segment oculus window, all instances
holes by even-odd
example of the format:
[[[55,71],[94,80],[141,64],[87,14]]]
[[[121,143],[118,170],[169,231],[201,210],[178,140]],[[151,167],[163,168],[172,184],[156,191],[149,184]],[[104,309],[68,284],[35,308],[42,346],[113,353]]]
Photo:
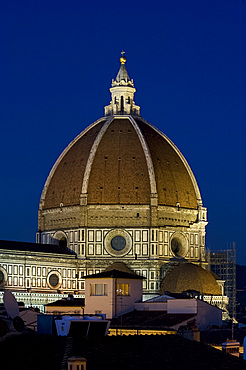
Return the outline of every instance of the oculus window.
[[[121,251],[125,248],[126,244],[126,241],[124,237],[117,235],[119,236],[115,236],[111,241],[111,244],[112,248],[116,251]]]
[[[188,252],[188,241],[184,234],[180,233],[181,232],[177,232],[173,234],[171,240],[171,248],[172,254],[176,257],[182,258],[186,256]]]
[[[116,229],[109,231],[105,237],[104,242],[104,246],[106,250],[109,254],[113,256],[120,257],[125,255],[131,251],[132,247],[132,238],[131,236],[126,230],[122,229]]]
[[[48,274],[47,279],[48,286],[52,289],[58,289],[61,285],[61,281],[62,281],[60,273],[56,271],[52,271]]]

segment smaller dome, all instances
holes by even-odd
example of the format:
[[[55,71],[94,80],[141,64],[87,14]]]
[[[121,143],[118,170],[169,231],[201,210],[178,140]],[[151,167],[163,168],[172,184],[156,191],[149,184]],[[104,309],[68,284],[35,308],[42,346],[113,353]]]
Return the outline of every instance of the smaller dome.
[[[161,284],[160,293],[162,294],[166,291],[173,293],[182,293],[183,291],[192,290],[198,291],[202,294],[222,295],[221,290],[214,276],[208,271],[197,265],[187,262],[182,261],[177,264],[172,270],[168,271],[166,275],[163,279]]]

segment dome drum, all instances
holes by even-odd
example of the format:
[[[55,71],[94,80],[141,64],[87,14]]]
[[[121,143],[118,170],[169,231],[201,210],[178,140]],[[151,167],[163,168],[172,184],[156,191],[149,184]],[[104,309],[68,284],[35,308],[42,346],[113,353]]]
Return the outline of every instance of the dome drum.
[[[76,253],[78,259],[85,259],[89,257],[91,259],[104,259],[106,255],[118,258],[122,257],[131,259],[137,255],[139,259],[152,258],[157,258],[163,261],[174,257],[178,258],[187,258],[194,261],[200,260],[203,255],[202,252],[204,249],[204,236],[199,232],[189,231],[185,228],[179,228],[175,230],[174,228],[121,228],[117,227],[113,228],[101,228],[86,228],[68,229],[57,232],[53,230],[40,233],[40,238],[39,242],[44,243],[58,244],[61,246],[67,246]]]

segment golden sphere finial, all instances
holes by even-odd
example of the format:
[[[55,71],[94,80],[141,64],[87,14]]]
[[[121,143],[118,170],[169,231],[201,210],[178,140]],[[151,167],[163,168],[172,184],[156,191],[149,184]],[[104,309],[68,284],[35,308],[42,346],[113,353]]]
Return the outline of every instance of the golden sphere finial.
[[[126,57],[124,56],[125,52],[126,51],[122,51],[121,54],[120,60],[121,64],[125,64],[126,62]]]

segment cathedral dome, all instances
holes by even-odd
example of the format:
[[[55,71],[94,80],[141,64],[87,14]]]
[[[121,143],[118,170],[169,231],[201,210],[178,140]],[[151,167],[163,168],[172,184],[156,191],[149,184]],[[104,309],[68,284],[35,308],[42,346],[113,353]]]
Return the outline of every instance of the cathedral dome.
[[[197,209],[200,196],[195,179],[185,159],[176,147],[167,137],[146,121],[139,117],[123,116],[116,116],[108,119],[103,118],[93,124],[83,131],[65,150],[57,161],[50,174],[45,187],[43,197],[43,209],[60,207],[60,203],[64,206],[79,205],[83,194],[87,194],[87,204],[150,204],[151,196],[156,193],[159,205],[174,206],[178,205],[183,208]]]
[[[206,222],[206,211],[203,207],[200,192],[194,175],[182,153],[168,137],[154,126],[142,118],[140,114],[140,107],[135,104],[134,99],[135,88],[133,81],[128,75],[125,65],[126,59],[123,55],[120,60],[121,65],[115,80],[111,80],[111,103],[105,107],[105,115],[84,129],[65,149],[55,163],[46,181],[41,197],[39,209],[39,230],[53,230],[52,238],[58,240],[67,239],[67,234],[62,233],[63,229],[82,227],[98,227],[117,228],[113,234],[108,236],[104,235],[104,245],[108,253],[117,257],[122,254],[115,247],[111,248],[111,238],[117,235],[127,240],[127,248],[123,248],[125,253],[132,252],[132,232],[123,232],[121,228],[170,226],[177,227],[176,232],[169,235],[172,240],[171,253],[176,256],[187,257],[188,249],[188,239],[183,230],[197,222]]]
[[[173,293],[182,293],[183,291],[192,290],[197,291],[203,294],[216,295],[222,295],[221,289],[212,273],[197,265],[192,263],[186,262],[179,262],[172,270],[168,271],[166,275],[163,279],[161,285],[160,292],[163,293],[166,291]]]
[[[135,86],[126,69],[126,59],[122,51],[119,70],[110,87],[111,99],[110,104],[104,107],[105,112],[104,116],[85,128],[63,151],[52,168],[44,186],[39,205],[37,241],[41,243],[48,243],[67,247],[76,254],[82,270],[79,274],[93,274],[104,270],[115,263],[124,262],[127,268],[146,278],[143,283],[144,294],[156,294],[159,290],[160,269],[174,257],[179,259],[186,258],[206,265],[205,254],[205,228],[207,224],[207,209],[203,207],[200,192],[194,175],[185,158],[172,141],[157,128],[142,118],[139,107],[134,102]]]

